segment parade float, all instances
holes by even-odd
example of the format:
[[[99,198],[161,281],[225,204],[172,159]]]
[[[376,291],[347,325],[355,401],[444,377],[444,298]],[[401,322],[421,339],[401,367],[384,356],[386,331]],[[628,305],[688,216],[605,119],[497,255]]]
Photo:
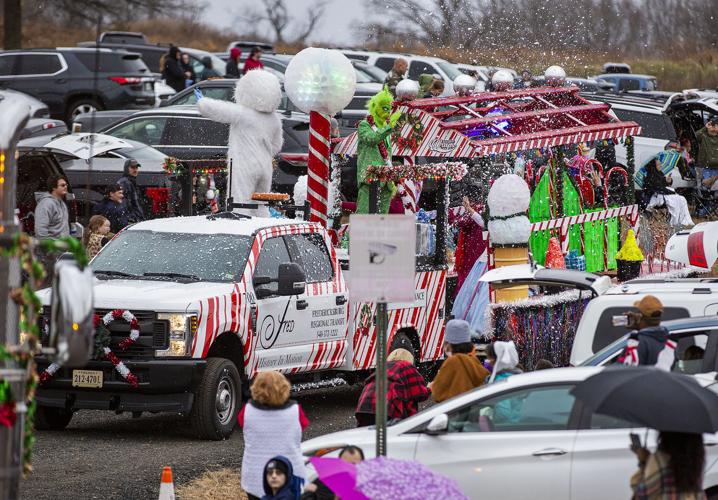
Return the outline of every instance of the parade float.
[[[619,121],[609,113],[608,105],[591,103],[581,97],[577,87],[548,86],[543,87],[479,93],[461,92],[451,97],[394,101],[395,108],[402,113],[391,142],[394,166],[381,166],[381,180],[392,178],[399,186],[409,181],[415,186],[425,178],[420,172],[435,165],[443,169],[447,161],[465,163],[469,175],[488,186],[503,173],[514,172],[525,182],[528,205],[522,199],[515,208],[505,206],[488,214],[488,270],[508,262],[529,262],[529,249],[533,266],[544,265],[550,238],[557,238],[568,267],[603,272],[616,269],[615,257],[620,245],[620,227],[634,227],[638,220],[638,206],[632,203],[633,172],[632,137],[641,133],[641,127],[634,122]],[[573,337],[569,327],[577,323],[590,296],[578,290],[557,293],[540,287],[530,292],[540,294],[527,297],[528,289],[491,293],[487,327],[476,328],[483,318],[470,321],[477,330],[501,340],[515,340],[522,360],[529,370],[538,358],[547,358],[557,366],[566,365]],[[622,140],[629,148],[629,163],[626,167],[606,165],[584,157],[576,146],[608,147]],[[497,224],[505,226],[508,217],[525,211],[529,213],[516,218],[523,226],[527,216],[529,221],[525,242],[497,243],[491,228]],[[339,157],[357,155],[358,135],[354,132],[337,144],[332,152]],[[462,288],[472,288],[471,302],[482,293],[480,283],[467,281]],[[439,179],[440,189],[449,189],[450,173],[442,171],[433,178]],[[440,210],[463,211],[462,207],[435,207]]]

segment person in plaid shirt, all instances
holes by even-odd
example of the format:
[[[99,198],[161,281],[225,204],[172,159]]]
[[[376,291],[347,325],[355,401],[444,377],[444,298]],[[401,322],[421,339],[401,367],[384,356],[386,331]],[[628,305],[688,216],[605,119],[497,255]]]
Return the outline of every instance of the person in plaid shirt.
[[[661,431],[659,435],[658,446],[656,452],[652,454],[645,448],[631,448],[639,460],[639,470],[631,477],[631,484],[634,500],[697,500],[706,498],[702,488],[705,455],[702,435],[689,433]]]
[[[387,374],[388,378],[387,395],[388,406],[387,411],[388,419],[403,419],[418,413],[418,402],[427,400],[430,394],[425,380],[413,365],[414,357],[409,351],[401,348],[393,350],[387,359]],[[376,402],[376,382],[374,373],[368,377],[359,399],[355,414],[357,421],[357,426],[361,427],[375,424]]]

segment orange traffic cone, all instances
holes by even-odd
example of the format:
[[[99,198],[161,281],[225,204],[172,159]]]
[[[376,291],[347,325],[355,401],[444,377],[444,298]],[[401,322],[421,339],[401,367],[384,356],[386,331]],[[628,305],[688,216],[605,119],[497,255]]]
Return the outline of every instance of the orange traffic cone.
[[[171,467],[165,466],[162,471],[161,482],[158,500],[175,500],[175,496],[173,480],[172,472]]]

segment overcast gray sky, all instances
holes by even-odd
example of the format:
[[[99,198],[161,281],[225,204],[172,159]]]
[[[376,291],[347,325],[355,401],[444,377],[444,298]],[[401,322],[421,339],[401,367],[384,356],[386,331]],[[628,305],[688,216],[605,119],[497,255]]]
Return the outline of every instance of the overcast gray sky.
[[[330,0],[326,8],[326,12],[323,22],[317,27],[317,36],[311,37],[308,41],[318,41],[329,43],[348,45],[354,43],[352,28],[364,14],[363,2],[359,0]],[[207,0],[209,8],[204,15],[205,20],[220,28],[232,26],[236,19],[236,15],[253,2],[249,0]],[[287,0],[287,4],[291,12],[302,22],[306,11],[314,2],[314,0]],[[241,28],[236,31],[242,32]]]

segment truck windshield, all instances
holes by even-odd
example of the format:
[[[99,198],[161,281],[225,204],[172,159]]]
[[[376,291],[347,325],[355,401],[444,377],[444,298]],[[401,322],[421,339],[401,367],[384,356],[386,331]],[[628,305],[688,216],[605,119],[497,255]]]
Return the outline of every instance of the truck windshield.
[[[231,282],[240,279],[245,267],[251,243],[251,237],[242,235],[216,234],[196,234],[161,232],[137,230],[126,230],[113,239],[91,263],[92,270],[100,276],[118,279],[126,278],[163,279],[187,279],[194,281]]]

